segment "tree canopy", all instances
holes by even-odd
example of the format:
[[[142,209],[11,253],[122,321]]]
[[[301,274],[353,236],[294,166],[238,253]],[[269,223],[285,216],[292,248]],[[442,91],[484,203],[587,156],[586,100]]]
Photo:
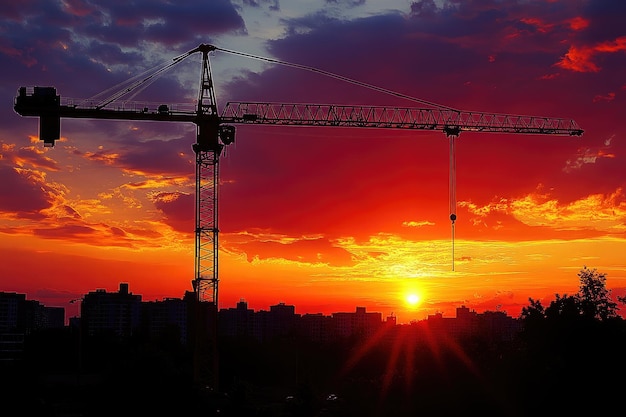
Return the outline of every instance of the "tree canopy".
[[[611,291],[606,286],[606,274],[585,266],[578,272],[579,282],[579,289],[577,293],[571,296],[564,294],[555,294],[555,298],[548,307],[544,307],[539,300],[529,299],[529,306],[523,308],[520,316],[525,322],[530,323],[539,319],[545,319],[568,318],[573,319],[577,318],[601,321],[618,318],[618,304],[611,299]],[[622,298],[618,297],[618,301],[626,304],[626,297]]]

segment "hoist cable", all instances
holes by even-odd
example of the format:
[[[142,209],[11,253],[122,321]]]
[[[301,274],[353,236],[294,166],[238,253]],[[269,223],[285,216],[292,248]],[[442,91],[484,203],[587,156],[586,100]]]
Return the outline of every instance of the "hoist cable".
[[[450,160],[449,173],[449,207],[451,224],[452,240],[452,269],[454,272],[454,254],[455,222],[457,218],[456,213],[457,206],[456,197],[456,135],[449,135],[449,156]]]

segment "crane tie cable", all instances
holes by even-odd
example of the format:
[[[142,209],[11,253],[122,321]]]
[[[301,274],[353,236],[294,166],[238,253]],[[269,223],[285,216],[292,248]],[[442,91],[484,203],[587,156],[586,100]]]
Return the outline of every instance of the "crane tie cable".
[[[146,74],[151,74],[144,78],[133,82],[127,88],[119,90],[115,93],[107,98],[103,99],[96,107],[96,109],[101,109],[130,92],[140,87],[130,98],[134,97],[152,83],[160,76],[172,67],[191,55],[193,51],[192,51],[175,58],[170,62],[155,67],[112,87],[92,97],[87,101],[94,100],[109,91],[137,79]]]
[[[313,67],[300,64],[287,62],[275,59],[234,51],[216,47],[215,49],[224,52],[278,64],[292,67],[320,74],[343,81],[345,81],[356,85],[394,96],[423,104],[444,110],[454,111],[460,113],[460,110],[421,99],[410,96],[367,83],[356,80],[327,71]]]

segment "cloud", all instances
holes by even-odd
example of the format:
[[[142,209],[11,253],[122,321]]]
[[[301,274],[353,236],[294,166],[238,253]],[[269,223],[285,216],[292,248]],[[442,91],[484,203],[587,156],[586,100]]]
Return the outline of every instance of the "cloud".
[[[275,235],[257,231],[243,233],[222,235],[223,246],[230,252],[245,254],[246,258],[249,262],[275,260],[281,261],[303,263],[315,265],[320,264],[335,266],[349,266],[354,265],[354,260],[349,252],[323,237],[308,237],[304,236],[292,237]]]
[[[191,49],[222,34],[246,34],[246,29],[243,19],[229,0],[194,1],[183,4],[157,3],[144,0],[136,2],[90,3],[76,0],[71,2],[53,2],[37,0],[20,3],[20,7],[3,7],[0,12],[4,27],[0,48],[0,64],[7,70],[2,73],[4,81],[17,86],[26,79],[37,80],[38,85],[55,85],[64,96],[87,98],[129,78],[129,74],[135,74],[174,56]],[[161,92],[179,91],[165,88]]]
[[[588,164],[596,164],[597,161],[604,158],[613,159],[617,157],[611,150],[611,144],[612,138],[609,138],[603,145],[601,148],[597,149],[582,148],[578,150],[578,154],[575,159],[568,159],[565,164],[563,171],[569,173],[582,168]]]
[[[408,227],[416,227],[433,226],[434,224],[433,222],[429,221],[405,221],[404,223],[403,221],[403,226]]]
[[[597,95],[593,98],[593,102],[597,102],[602,101],[610,102],[614,100],[616,95],[614,92],[611,92],[605,95]]]
[[[147,177],[153,180],[163,180],[169,177],[171,182],[180,182],[191,181],[194,171],[195,156],[191,148],[192,137],[184,137],[168,140],[161,140],[148,136],[145,141],[140,138],[130,139],[123,139],[123,143],[114,143],[107,146],[100,146],[97,151],[82,151],[75,148],[69,150],[75,155],[93,162],[122,169],[130,174]],[[166,126],[160,134],[167,130]]]
[[[0,160],[7,164],[21,166],[19,167],[27,166],[48,171],[57,171],[60,169],[56,161],[46,155],[47,149],[42,149],[36,146],[18,147],[17,145],[0,142]],[[36,140],[35,138],[31,138],[31,140]]]
[[[3,180],[0,183],[0,211],[13,217],[18,218],[39,219],[43,218],[42,210],[46,209],[51,207],[54,201],[54,191],[49,185],[45,183],[45,174],[37,171],[9,167],[7,166],[0,166],[0,176]]]
[[[57,161],[45,156],[49,150],[40,150],[34,147],[25,147],[19,148],[13,145],[2,144],[2,155],[0,167],[0,173],[3,179],[0,183],[0,219],[14,221],[10,224],[6,223],[0,228],[1,232],[13,235],[36,236],[42,238],[78,242],[85,245],[104,246],[133,247],[140,246],[149,247],[157,243],[156,239],[164,237],[158,230],[158,223],[142,226],[141,220],[123,225],[89,222],[89,218],[110,215],[114,210],[103,202],[116,195],[130,208],[137,205],[136,201],[118,191],[109,197],[102,193],[102,200],[84,198],[77,200],[68,199],[72,189],[49,179],[48,173],[31,167],[43,168],[52,173],[62,175],[65,170],[60,167]],[[163,180],[164,186],[180,184],[177,180]],[[95,158],[89,154],[91,160],[111,160],[106,158]],[[69,148],[70,154],[77,153]],[[63,153],[54,156],[62,157]]]
[[[622,189],[618,189],[609,195],[593,194],[572,202],[564,204],[544,193],[534,193],[515,200],[502,199],[481,207],[463,201],[460,205],[468,210],[473,219],[475,226],[497,229],[500,236],[510,235],[510,229],[514,229],[519,236],[537,236],[531,229],[537,229],[550,228],[552,236],[560,236],[564,238],[579,237],[584,234],[588,236],[608,236],[625,233],[626,229],[626,198]]]
[[[596,72],[600,71],[600,67],[593,62],[592,63],[592,58],[595,54],[596,51],[591,47],[583,47],[571,46],[563,58],[555,65],[561,68],[578,72]]]
[[[157,210],[161,211],[164,215],[163,222],[179,232],[188,233],[192,233],[194,229],[195,198],[195,194],[188,194],[177,192],[160,192],[152,195],[152,199]]]
[[[626,36],[622,36],[612,40],[606,41],[590,46],[571,46],[569,50],[562,59],[556,65],[562,68],[579,72],[599,72],[602,68],[593,61],[598,55],[604,53],[616,53],[626,51]]]

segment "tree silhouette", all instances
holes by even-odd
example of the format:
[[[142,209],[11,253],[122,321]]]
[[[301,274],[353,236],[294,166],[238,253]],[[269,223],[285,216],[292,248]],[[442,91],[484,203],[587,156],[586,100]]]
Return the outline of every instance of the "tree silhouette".
[[[580,288],[577,296],[580,306],[580,311],[582,315],[602,321],[612,318],[616,318],[618,316],[617,312],[618,308],[616,303],[611,301],[611,291],[606,288],[606,274],[598,272],[596,269],[590,269],[585,266],[578,274],[580,281]]]
[[[606,274],[584,267],[579,272],[579,291],[573,295],[555,295],[555,299],[545,309],[539,300],[529,299],[529,306],[523,308],[520,317],[523,324],[522,336],[525,357],[521,358],[521,379],[523,383],[522,391],[533,399],[526,405],[529,413],[533,407],[540,407],[546,411],[566,415],[577,415],[591,411],[595,416],[611,409],[610,404],[604,400],[606,389],[619,381],[626,368],[622,353],[626,347],[626,328],[624,320],[617,314],[618,306],[611,298],[611,291],[606,288]],[[534,391],[535,381],[541,381],[542,390]],[[573,392],[585,392],[572,401]]]
[[[520,318],[529,324],[541,319],[555,319],[559,318],[566,319],[584,318],[602,321],[619,318],[617,304],[611,300],[611,290],[606,288],[606,274],[584,266],[578,273],[579,281],[579,292],[572,296],[555,294],[555,298],[548,307],[544,308],[540,301],[529,298],[530,305],[522,309]],[[626,297],[622,298],[618,297],[619,302],[626,303]]]

